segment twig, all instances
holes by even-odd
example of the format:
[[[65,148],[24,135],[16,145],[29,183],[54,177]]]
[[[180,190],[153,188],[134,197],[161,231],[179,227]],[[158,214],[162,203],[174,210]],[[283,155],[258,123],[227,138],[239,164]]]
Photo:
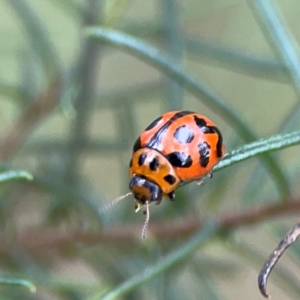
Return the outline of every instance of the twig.
[[[62,84],[60,78],[57,78],[50,83],[45,91],[32,102],[27,109],[16,122],[14,122],[13,126],[6,131],[6,135],[1,139],[0,148],[0,156],[2,160],[7,160],[15,154],[22,144],[27,137],[40,122],[53,111],[59,101]]]
[[[45,232],[30,231],[21,233],[17,236],[16,245],[20,245],[26,249],[31,250],[43,248],[47,248],[58,247],[73,243],[83,243],[91,245],[100,243],[113,244],[124,244],[141,241],[140,231],[142,227],[131,225],[112,228],[106,228],[95,233],[85,232],[63,232],[56,230]],[[234,230],[241,227],[256,224],[267,219],[292,214],[299,214],[300,210],[300,197],[298,199],[275,203],[264,206],[260,206],[253,209],[248,209],[243,212],[236,214],[223,215],[215,219],[220,223],[220,228],[224,230]],[[153,224],[149,227],[149,233],[156,238],[160,239],[176,237],[186,237],[190,235],[201,228],[203,223],[201,219],[195,218],[188,219],[178,219],[171,221]],[[2,244],[0,247],[0,253],[7,251],[9,247]],[[1,238],[0,240],[6,240]],[[13,242],[11,245],[15,245]]]
[[[262,295],[266,298],[270,298],[270,296],[267,291],[267,281],[270,274],[273,268],[276,264],[285,251],[290,245],[296,241],[300,234],[300,223],[297,223],[292,229],[279,244],[276,248],[271,254],[268,259],[265,263],[259,274],[258,281],[259,288]]]

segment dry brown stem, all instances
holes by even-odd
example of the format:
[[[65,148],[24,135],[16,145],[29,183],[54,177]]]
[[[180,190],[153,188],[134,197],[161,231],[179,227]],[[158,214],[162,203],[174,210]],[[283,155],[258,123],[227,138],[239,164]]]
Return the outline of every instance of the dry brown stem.
[[[128,225],[114,228],[109,227],[101,229],[97,232],[84,232],[76,231],[72,232],[68,231],[64,232],[60,230],[42,231],[32,231],[22,232],[18,234],[14,243],[11,243],[12,246],[20,246],[28,250],[41,249],[49,249],[77,243],[92,245],[99,244],[113,244],[141,242],[141,226]],[[238,213],[222,215],[217,218],[224,230],[234,230],[244,226],[248,226],[253,225],[270,218],[281,217],[291,214],[299,214],[300,210],[300,198],[279,203],[274,203],[246,210],[242,212]],[[202,221],[196,218],[184,219],[181,218],[166,222],[158,223],[152,223],[149,227],[149,234],[158,239],[186,237],[192,234],[202,226]],[[0,244],[0,253],[8,249],[7,245]]]
[[[60,97],[61,87],[61,80],[58,78],[51,82],[48,86],[29,106],[19,119],[15,121],[12,127],[8,129],[5,136],[1,138],[0,149],[0,158],[3,160],[7,160],[11,158],[17,151],[20,148],[27,137],[40,122],[51,113],[58,103]]]

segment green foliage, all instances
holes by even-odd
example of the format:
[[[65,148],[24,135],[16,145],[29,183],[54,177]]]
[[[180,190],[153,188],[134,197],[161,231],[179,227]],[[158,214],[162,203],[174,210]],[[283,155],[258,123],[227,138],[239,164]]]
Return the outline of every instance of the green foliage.
[[[270,252],[296,220],[292,215],[300,213],[299,172],[300,115],[299,96],[299,55],[297,45],[298,1],[277,3],[269,0],[237,1],[152,1],[50,0],[6,0],[0,4],[2,30],[0,82],[1,125],[0,136],[0,271],[0,299],[7,299],[207,299],[260,299],[256,276]],[[128,164],[133,143],[143,128],[164,111],[184,108],[205,114],[215,121],[223,134],[227,151],[225,157],[214,169],[214,178],[200,187],[193,183],[184,184],[177,190],[175,204],[164,201],[157,207],[151,206],[150,225],[147,240],[140,239],[144,218],[142,214],[134,214],[132,199],[123,200],[109,211],[103,209],[112,198],[128,192]],[[274,299],[298,299],[299,246],[295,245],[274,270],[274,285],[270,287]],[[266,229],[260,221],[268,222]]]
[[[0,278],[0,285],[16,285],[23,286],[27,288],[33,293],[37,292],[36,291],[36,288],[32,282],[25,280],[14,278]]]

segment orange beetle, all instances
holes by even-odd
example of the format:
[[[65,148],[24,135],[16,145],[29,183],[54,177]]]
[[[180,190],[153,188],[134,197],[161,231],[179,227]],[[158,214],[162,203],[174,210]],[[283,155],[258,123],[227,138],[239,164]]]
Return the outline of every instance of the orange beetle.
[[[195,180],[200,183],[205,176],[211,176],[211,169],[224,157],[225,149],[221,133],[212,121],[203,115],[190,111],[172,111],[164,114],[155,120],[143,131],[134,144],[132,158],[130,162],[130,173],[131,179],[129,187],[135,199],[135,206],[136,212],[142,206],[154,201],[159,205],[164,195],[171,200],[175,200],[175,196],[174,191],[182,182]]]

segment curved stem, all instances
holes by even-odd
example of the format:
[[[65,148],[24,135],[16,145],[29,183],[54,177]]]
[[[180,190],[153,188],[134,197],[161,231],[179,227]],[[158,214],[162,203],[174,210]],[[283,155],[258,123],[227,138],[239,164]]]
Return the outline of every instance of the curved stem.
[[[294,243],[299,236],[300,234],[300,223],[297,223],[293,228],[285,237],[271,254],[268,259],[265,263],[261,270],[259,274],[258,281],[259,288],[262,295],[267,298],[271,298],[267,292],[267,281],[270,274],[275,265],[288,247],[293,243]]]

